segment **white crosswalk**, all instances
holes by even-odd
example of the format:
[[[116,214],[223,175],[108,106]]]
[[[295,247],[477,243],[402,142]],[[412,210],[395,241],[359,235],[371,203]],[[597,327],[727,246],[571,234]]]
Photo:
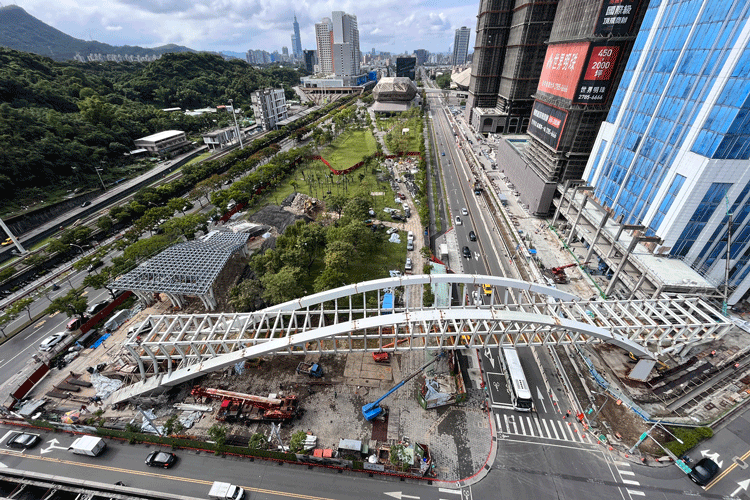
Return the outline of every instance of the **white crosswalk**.
[[[624,476],[629,476],[634,477],[636,473],[626,468],[630,468],[630,463],[626,462],[614,462],[617,467],[617,472],[619,473],[622,483],[631,486],[638,486],[641,484],[637,481],[633,480],[625,479]],[[625,489],[631,497],[636,496],[645,496],[645,492],[631,489],[627,487]]]
[[[535,415],[518,413],[508,414],[496,414],[495,416],[499,433],[515,435],[521,435],[572,442],[595,444],[596,439],[588,434],[577,421],[568,421],[560,419],[554,419],[542,418]]]

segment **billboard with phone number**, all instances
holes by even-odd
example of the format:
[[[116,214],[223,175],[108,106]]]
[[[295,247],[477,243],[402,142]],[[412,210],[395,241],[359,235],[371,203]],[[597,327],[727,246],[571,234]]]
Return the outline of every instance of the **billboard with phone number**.
[[[584,66],[584,61],[589,48],[589,41],[580,43],[574,43],[550,45],[547,50],[545,61],[538,85],[538,91],[543,92],[570,100],[574,98]]]
[[[602,3],[602,7],[597,24],[594,31],[594,35],[601,36],[610,34],[616,36],[628,35],[631,31],[640,6],[640,0],[606,0]]]
[[[535,101],[531,115],[531,119],[528,128],[528,132],[535,137],[552,148],[557,150],[565,123],[568,115],[567,111],[562,110],[539,101]]]
[[[611,83],[612,76],[616,67],[621,49],[621,45],[605,44],[593,44],[591,48],[587,59],[583,76],[578,84],[573,102],[577,104],[602,104],[606,99]]]

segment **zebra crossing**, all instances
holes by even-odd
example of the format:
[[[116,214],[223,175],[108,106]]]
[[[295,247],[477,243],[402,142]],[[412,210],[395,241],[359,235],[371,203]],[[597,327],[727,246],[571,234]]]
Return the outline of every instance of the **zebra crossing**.
[[[634,477],[635,473],[629,469],[631,463],[625,462],[615,462],[615,466],[617,467],[617,472],[619,473],[621,482],[626,485],[625,489],[631,497],[645,496],[645,492],[631,488],[638,486],[640,486],[640,482],[630,479],[625,479],[625,477]]]
[[[543,418],[537,415],[515,413],[495,413],[498,434],[521,435],[563,441],[590,444],[597,444],[596,438],[592,436],[576,421],[568,421],[560,419],[551,419]]]

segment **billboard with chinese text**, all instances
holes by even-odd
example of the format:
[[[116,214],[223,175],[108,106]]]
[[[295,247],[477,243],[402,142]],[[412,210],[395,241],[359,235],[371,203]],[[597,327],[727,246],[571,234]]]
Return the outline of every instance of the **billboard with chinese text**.
[[[632,29],[636,15],[640,6],[640,0],[604,0],[600,14],[593,35],[602,36],[610,34],[617,36],[628,35]]]
[[[567,111],[562,110],[539,101],[535,101],[531,115],[531,119],[528,128],[529,133],[553,149],[557,150],[565,123],[568,115]]]
[[[570,100],[574,97],[581,75],[585,58],[589,47],[589,41],[580,43],[574,43],[550,45],[547,50],[545,61],[538,85],[538,91],[543,92]]]
[[[612,83],[612,77],[617,64],[622,47],[618,44],[602,44],[592,44],[589,54],[586,60],[583,76],[577,86],[573,102],[579,104],[601,104],[605,102],[610,87]]]

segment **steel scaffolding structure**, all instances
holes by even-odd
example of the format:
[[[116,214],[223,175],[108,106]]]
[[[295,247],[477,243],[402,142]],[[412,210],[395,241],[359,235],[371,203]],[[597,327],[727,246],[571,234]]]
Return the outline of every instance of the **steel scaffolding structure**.
[[[554,288],[502,277],[448,274],[407,276],[360,283],[320,293],[251,313],[152,316],[123,345],[139,368],[141,381],[119,390],[112,398],[115,403],[181,383],[209,372],[232,366],[240,361],[268,354],[344,353],[382,350],[382,346],[392,342],[389,352],[423,349],[433,350],[508,345],[544,345],[610,343],[641,356],[670,352],[698,341],[720,338],[732,326],[719,312],[695,297],[628,301],[583,301],[572,295]],[[386,309],[382,308],[383,294],[388,292],[408,298],[405,287],[444,284],[462,287],[454,306],[444,308],[425,308],[406,304]],[[467,299],[485,283],[494,286],[490,304],[468,305],[474,302]]]
[[[110,288],[121,290],[132,290],[143,302],[150,302],[149,295],[155,292],[167,294],[174,306],[182,308],[184,296],[198,296],[208,310],[214,310],[216,303],[211,286],[232,255],[237,252],[247,257],[246,245],[249,235],[244,233],[220,232],[215,231],[209,233],[201,239],[173,245],[116,280],[109,284]]]

